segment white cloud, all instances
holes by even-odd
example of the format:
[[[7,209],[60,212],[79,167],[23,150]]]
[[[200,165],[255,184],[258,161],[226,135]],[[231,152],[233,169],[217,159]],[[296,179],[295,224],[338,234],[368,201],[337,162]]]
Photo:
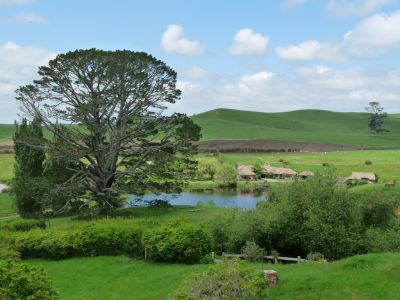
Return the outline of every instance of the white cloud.
[[[233,78],[228,76],[219,75],[211,86],[193,85],[189,82],[185,82],[181,101],[177,102],[171,109],[191,114],[222,107],[270,112],[285,111],[300,109],[323,109],[339,111],[362,111],[369,101],[374,100],[381,102],[388,112],[400,112],[400,103],[399,99],[400,91],[400,70],[381,70],[369,71],[365,69],[335,69],[324,66],[318,66],[313,68],[300,68],[295,74],[294,78],[287,78],[265,71]]]
[[[306,3],[309,0],[285,0],[282,5],[282,8],[285,9],[290,9],[295,7],[300,6]]]
[[[306,60],[334,61],[345,61],[346,59],[341,52],[341,47],[339,44],[329,43],[325,43],[314,40],[310,40],[301,43],[297,45],[290,45],[286,47],[277,47],[276,52],[279,57],[283,59],[291,61]]]
[[[183,74],[187,77],[191,78],[192,79],[197,79],[199,80],[208,78],[210,75],[210,73],[204,69],[199,67],[194,67],[183,71]]]
[[[375,11],[386,5],[393,3],[393,0],[330,0],[327,5],[326,9],[329,14],[339,16],[353,16],[351,15],[359,16],[366,15]]]
[[[35,78],[38,66],[45,65],[47,64],[49,60],[55,57],[56,53],[47,50],[36,46],[22,46],[10,41],[0,46],[0,123],[12,123],[17,114],[17,104],[14,98],[14,91],[18,86],[29,83]]]
[[[389,15],[383,14],[376,14],[365,19],[352,30],[346,33],[344,37],[345,44],[349,47],[352,55],[358,57],[366,57],[392,50],[400,49],[400,10]]]
[[[46,24],[49,22],[45,18],[39,15],[38,15],[34,12],[29,12],[25,13],[21,13],[17,15],[9,17],[3,20],[7,23],[16,24]]]
[[[8,6],[21,5],[30,4],[35,2],[35,0],[0,0],[0,6]]]
[[[297,45],[290,45],[285,47],[281,46],[276,48],[276,52],[279,57],[285,60],[292,61],[337,61],[342,62],[353,59],[373,57],[391,51],[395,51],[400,49],[400,10],[390,14],[376,14],[364,19],[351,30],[345,33],[342,41],[333,43],[329,42],[322,42],[314,40],[305,41]]]
[[[198,41],[194,40],[190,40],[183,37],[184,32],[182,27],[178,25],[169,25],[164,33],[162,37],[161,44],[163,50],[167,53],[171,54],[190,55],[197,55],[202,53],[205,47]]]
[[[234,42],[230,48],[230,52],[235,55],[261,55],[266,53],[268,45],[269,40],[269,36],[254,32],[251,28],[243,28],[236,33],[234,37]]]

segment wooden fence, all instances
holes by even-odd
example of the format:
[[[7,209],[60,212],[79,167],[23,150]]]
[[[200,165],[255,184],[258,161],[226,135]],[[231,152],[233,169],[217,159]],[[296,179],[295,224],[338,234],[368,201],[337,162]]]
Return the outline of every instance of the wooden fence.
[[[279,262],[279,261],[286,262],[294,262],[299,263],[307,261],[306,259],[302,259],[299,255],[297,258],[287,257],[277,256],[267,255],[263,257],[267,260],[270,260],[274,262],[275,264]],[[242,254],[232,254],[222,253],[222,257],[223,255],[224,259],[229,258],[244,258],[244,255]]]

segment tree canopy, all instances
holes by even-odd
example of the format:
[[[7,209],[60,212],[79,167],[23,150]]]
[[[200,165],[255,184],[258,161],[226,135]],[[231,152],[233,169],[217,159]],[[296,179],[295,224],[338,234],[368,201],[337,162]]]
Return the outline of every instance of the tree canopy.
[[[137,186],[153,181],[159,177],[169,177],[181,173],[183,165],[191,164],[190,156],[196,151],[191,142],[200,139],[200,128],[185,115],[181,114],[166,115],[166,108],[180,99],[181,91],[176,88],[176,72],[161,61],[144,52],[120,51],[105,51],[94,49],[78,50],[59,55],[46,66],[39,67],[39,79],[28,85],[20,87],[16,92],[23,111],[30,117],[40,119],[45,128],[56,136],[57,144],[47,141],[47,145],[42,145],[56,156],[65,159],[77,167],[73,170],[73,180],[79,180],[92,200],[105,209],[118,206],[121,187],[126,179]]]
[[[384,129],[383,126],[384,121],[387,116],[387,114],[388,113],[384,112],[384,109],[379,102],[370,102],[368,107],[366,107],[366,111],[369,112],[368,124],[371,130],[377,133],[384,131],[387,131],[387,129]]]

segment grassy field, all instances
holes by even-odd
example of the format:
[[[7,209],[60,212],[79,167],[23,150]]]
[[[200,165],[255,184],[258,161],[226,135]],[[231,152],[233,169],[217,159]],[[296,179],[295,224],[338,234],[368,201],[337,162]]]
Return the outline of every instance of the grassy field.
[[[13,154],[0,154],[0,182],[7,182],[12,179],[13,173],[14,158]]]
[[[14,125],[6,124],[0,124],[0,142],[8,141],[12,139],[12,136],[15,130],[15,126]]]
[[[0,214],[7,214],[15,212],[15,210],[13,206],[13,200],[12,195],[8,193],[3,193],[5,194],[0,194]]]
[[[206,270],[210,266],[205,264],[191,265],[150,263],[122,257],[96,257],[92,258],[78,258],[59,261],[37,260],[27,260],[29,264],[41,267],[49,274],[60,294],[62,299],[161,299],[167,299],[170,294],[180,286],[185,277],[192,273]],[[388,253],[384,254],[375,254],[361,255],[331,263],[311,263],[288,265],[249,264],[249,268],[258,273],[263,269],[273,269],[279,271],[279,285],[268,292],[268,299],[324,299],[328,300],[345,299],[379,300],[388,299],[393,300],[400,299],[400,286],[397,281],[400,276],[400,254]]]
[[[378,174],[380,180],[387,181],[395,179],[400,180],[400,150],[367,150],[365,151],[349,151],[337,152],[315,153],[296,153],[260,154],[224,154],[223,158],[223,162],[234,167],[235,164],[242,164],[253,165],[257,163],[263,164],[268,163],[275,166],[284,166],[278,161],[281,159],[288,162],[288,167],[293,169],[298,172],[306,170],[310,170],[314,172],[321,171],[328,168],[322,166],[322,163],[327,163],[331,166],[330,168],[335,170],[338,176],[349,176],[353,171],[374,172]],[[219,157],[209,157],[202,155],[197,158],[201,161],[211,160],[217,162]],[[366,160],[372,161],[372,165],[365,165]]]
[[[307,110],[279,113],[268,113],[252,112],[228,109],[217,109],[211,111],[196,115],[192,117],[195,122],[202,127],[203,139],[207,140],[214,139],[269,139],[295,141],[312,142],[328,144],[341,144],[376,147],[400,147],[400,115],[389,115],[386,121],[386,127],[391,132],[377,135],[371,133],[367,125],[367,114],[363,113],[344,113],[316,110]]]

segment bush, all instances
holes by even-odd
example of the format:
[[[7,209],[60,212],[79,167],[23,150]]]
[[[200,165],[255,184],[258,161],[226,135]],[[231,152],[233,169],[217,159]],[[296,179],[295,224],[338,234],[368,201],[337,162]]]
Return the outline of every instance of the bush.
[[[138,222],[127,220],[116,219],[112,220],[101,220],[94,222],[82,222],[76,226],[61,230],[46,231],[44,230],[34,230],[17,236],[15,240],[15,249],[20,252],[22,257],[38,257],[52,259],[60,259],[77,256],[119,255],[122,254],[137,257],[143,256],[144,251],[141,241],[144,228],[143,224]]]
[[[15,220],[11,220],[0,223],[0,230],[21,231],[28,231],[37,228],[42,228],[42,229],[46,228],[46,224],[44,220],[28,219],[13,219]]]
[[[400,228],[384,229],[372,228],[367,230],[366,237],[366,247],[368,252],[400,252]]]
[[[326,260],[323,254],[322,254],[318,252],[312,252],[308,254],[307,255],[306,259],[312,261],[322,262],[326,262]]]
[[[366,160],[365,163],[365,165],[372,165],[372,161],[370,160]]]
[[[194,300],[201,299],[219,299],[242,300],[248,300],[265,299],[265,284],[260,275],[255,275],[249,272],[245,267],[244,263],[237,259],[225,261],[210,268],[206,273],[193,275],[186,282],[181,290],[176,293],[173,299],[178,300],[190,299]]]
[[[198,226],[183,224],[175,226],[165,226],[158,228],[152,229],[146,232],[143,237],[143,244],[147,251],[147,257],[152,260],[169,262],[192,263],[200,262],[203,257],[211,252],[211,239],[209,235],[205,230]]]
[[[59,299],[58,294],[52,287],[52,285],[46,274],[42,271],[34,267],[27,266],[26,264],[9,261],[0,260],[0,299],[14,300],[50,300]]]
[[[242,254],[243,254],[245,259],[252,262],[262,262],[264,259],[265,254],[266,256],[265,250],[257,245],[255,242],[247,241],[245,246],[244,246],[242,250]]]

